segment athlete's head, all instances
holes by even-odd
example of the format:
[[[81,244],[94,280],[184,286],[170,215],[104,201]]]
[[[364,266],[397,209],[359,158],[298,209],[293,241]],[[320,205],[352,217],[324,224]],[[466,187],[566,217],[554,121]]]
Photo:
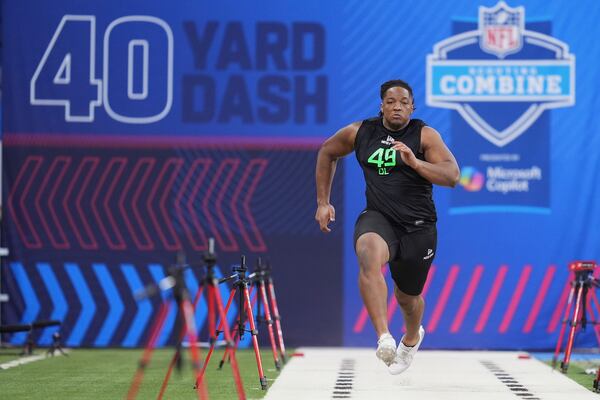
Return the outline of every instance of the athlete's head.
[[[395,129],[403,128],[409,121],[411,115],[415,108],[414,105],[413,91],[409,84],[402,80],[392,80],[386,82],[381,85],[380,94],[381,99],[380,114],[384,120],[384,124],[390,128]]]

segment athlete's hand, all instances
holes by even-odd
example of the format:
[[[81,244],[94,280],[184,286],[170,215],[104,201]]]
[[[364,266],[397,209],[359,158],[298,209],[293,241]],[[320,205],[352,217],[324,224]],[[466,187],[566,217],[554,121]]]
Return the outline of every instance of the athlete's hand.
[[[419,161],[416,157],[411,149],[402,142],[398,141],[395,141],[392,147],[394,150],[399,151],[402,161],[407,165],[413,168],[413,169],[417,167]]]
[[[330,204],[324,204],[318,206],[315,216],[315,220],[319,223],[321,230],[326,233],[330,232],[332,230],[328,226],[329,222],[335,221],[335,208]]]

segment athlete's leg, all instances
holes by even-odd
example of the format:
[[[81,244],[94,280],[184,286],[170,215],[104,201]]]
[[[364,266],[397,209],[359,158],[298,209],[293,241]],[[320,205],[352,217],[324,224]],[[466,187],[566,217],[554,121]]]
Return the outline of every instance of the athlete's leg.
[[[434,226],[429,229],[404,235],[400,238],[400,256],[396,262],[390,262],[390,268],[395,285],[394,291],[396,299],[402,311],[406,327],[406,334],[400,339],[395,358],[389,369],[390,373],[397,374],[404,372],[411,364],[424,338],[425,332],[421,324],[423,317],[425,304],[422,293],[435,252],[437,244],[437,234]]]
[[[389,252],[388,245],[381,236],[373,232],[368,232],[361,235],[356,242],[355,249],[357,256],[360,270],[359,273],[359,287],[362,298],[378,337],[386,333],[389,333],[387,321],[387,286],[384,277],[381,272],[381,266],[387,262],[389,258]]]
[[[409,295],[403,292],[394,284],[394,294],[403,314],[406,327],[406,334],[404,335],[403,342],[406,346],[414,346],[419,340],[419,328],[420,328],[424,312],[424,300],[421,294],[415,296]]]

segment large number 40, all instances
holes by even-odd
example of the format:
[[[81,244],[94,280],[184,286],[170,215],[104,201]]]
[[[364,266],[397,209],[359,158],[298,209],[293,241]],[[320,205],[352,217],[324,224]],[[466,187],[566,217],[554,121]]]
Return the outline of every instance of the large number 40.
[[[159,121],[167,115],[172,105],[173,79],[173,35],[169,26],[161,19],[149,16],[128,16],[119,18],[111,22],[104,33],[103,50],[102,79],[96,79],[96,25],[95,16],[85,15],[64,15],[39,63],[30,82],[30,101],[31,105],[62,106],[65,110],[65,120],[69,122],[92,122],[95,118],[95,108],[102,104],[110,117],[120,122],[141,124]]]

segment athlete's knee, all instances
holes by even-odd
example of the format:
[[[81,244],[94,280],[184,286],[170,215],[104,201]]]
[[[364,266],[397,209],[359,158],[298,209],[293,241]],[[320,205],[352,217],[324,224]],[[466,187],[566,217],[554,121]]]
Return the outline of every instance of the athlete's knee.
[[[400,307],[407,313],[411,313],[418,309],[420,303],[423,303],[423,299],[421,295],[410,295],[405,293],[400,290],[395,286],[394,290],[397,301]]]
[[[357,241],[355,249],[361,271],[370,272],[375,271],[379,271],[382,264],[386,263],[388,256],[388,251],[387,246],[383,240],[376,234],[372,233],[367,233],[359,237]]]
[[[381,259],[382,257],[378,254],[376,250],[371,247],[367,246],[357,247],[357,256],[360,270],[359,270],[361,277],[369,277],[377,274],[381,274],[380,269],[382,264]]]

